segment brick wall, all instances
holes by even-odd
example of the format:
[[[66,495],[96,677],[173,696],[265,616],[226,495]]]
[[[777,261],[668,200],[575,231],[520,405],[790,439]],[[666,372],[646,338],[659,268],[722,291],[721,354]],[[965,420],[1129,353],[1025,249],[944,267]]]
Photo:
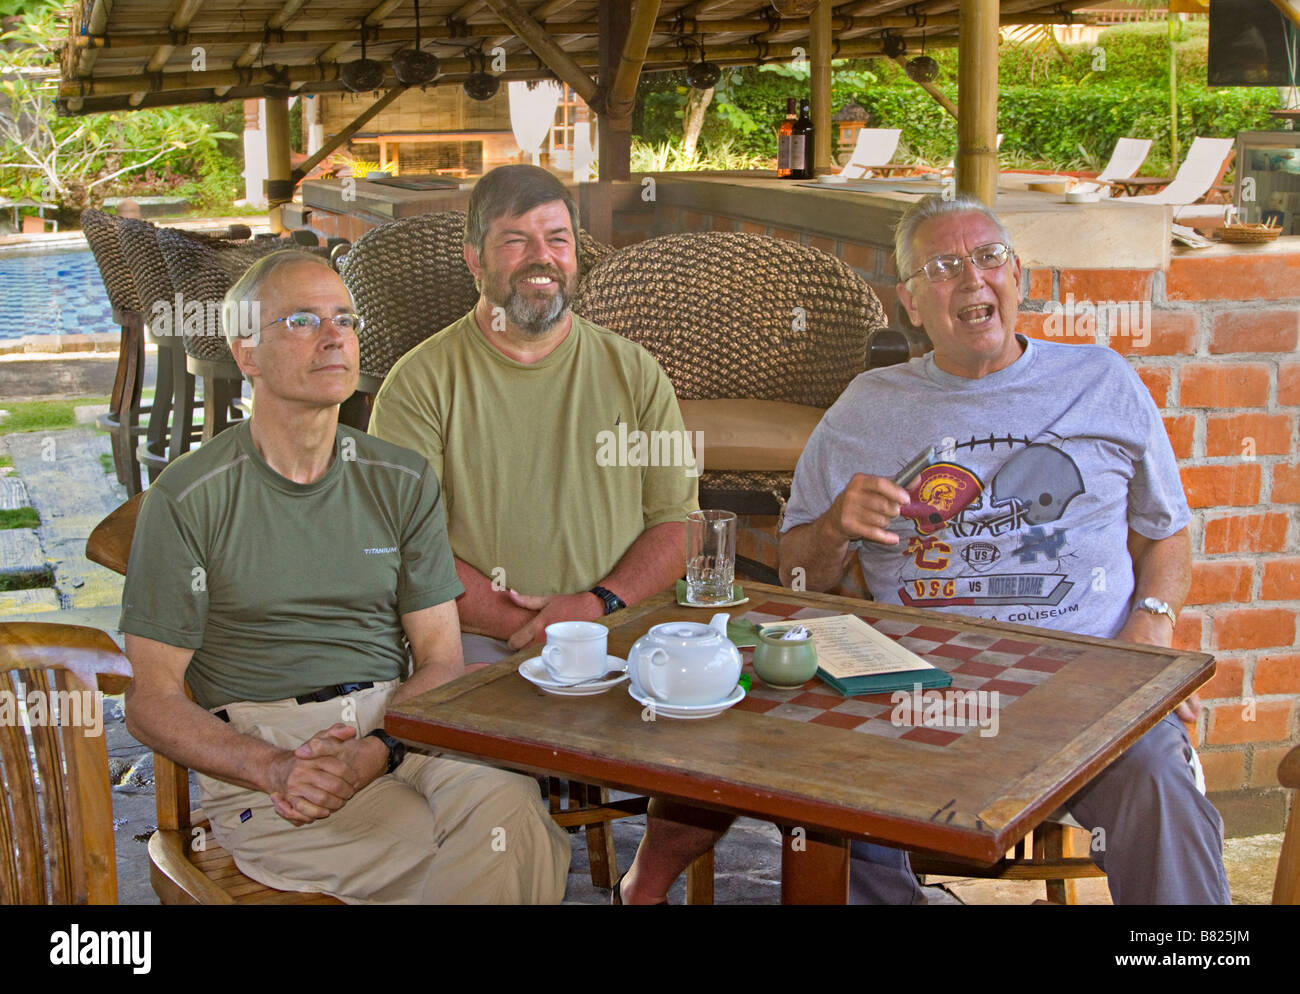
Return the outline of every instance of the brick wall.
[[[1024,300],[1018,329],[1032,337],[1111,345],[1131,362],[1162,412],[1192,510],[1193,575],[1191,593],[1175,634],[1175,645],[1215,653],[1217,674],[1200,692],[1206,706],[1194,733],[1212,799],[1224,816],[1229,836],[1282,831],[1287,798],[1276,782],[1277,766],[1300,732],[1300,651],[1296,646],[1297,613],[1300,609],[1300,460],[1297,433],[1300,396],[1300,250],[1288,254],[1247,250],[1211,256],[1176,256],[1167,271],[1029,269],[1022,274]],[[896,270],[890,245],[825,238],[815,232],[660,204],[650,211],[614,213],[614,241],[622,245],[672,231],[735,230],[800,241],[843,259],[870,283],[895,321],[903,323],[895,292]],[[1148,324],[1140,312],[1130,313],[1150,334],[1124,334],[1119,313],[1093,314],[1091,327],[1078,309],[1071,327],[1048,309],[1071,302],[1133,302],[1150,307]],[[754,517],[743,521],[738,553],[772,565],[776,564],[776,518]],[[844,592],[861,591],[861,578],[849,578]]]

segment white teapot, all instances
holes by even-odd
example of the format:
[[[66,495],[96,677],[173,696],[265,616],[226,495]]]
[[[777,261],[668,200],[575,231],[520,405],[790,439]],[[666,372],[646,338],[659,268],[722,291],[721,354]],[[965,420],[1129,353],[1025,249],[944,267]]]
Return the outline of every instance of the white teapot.
[[[696,705],[717,703],[725,699],[737,685],[742,669],[741,653],[727,637],[728,614],[720,613],[713,616],[709,625],[694,622],[674,621],[654,626],[631,646],[628,657],[628,669],[631,679],[638,688],[657,700],[674,705]]]

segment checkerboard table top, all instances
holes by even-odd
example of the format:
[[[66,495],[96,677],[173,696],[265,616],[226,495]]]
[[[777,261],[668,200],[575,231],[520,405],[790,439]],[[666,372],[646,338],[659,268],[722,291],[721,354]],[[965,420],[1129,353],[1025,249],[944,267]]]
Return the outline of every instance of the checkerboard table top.
[[[866,837],[991,863],[1211,675],[1214,659],[1206,654],[1138,646],[746,582],[751,619],[767,620],[801,613],[857,613],[953,674],[957,688],[1001,689],[998,734],[987,737],[964,730],[895,726],[870,708],[882,698],[841,698],[816,682],[794,691],[772,691],[758,683],[747,701],[711,719],[688,721],[652,716],[620,686],[595,697],[559,697],[544,694],[517,674],[517,667],[537,651],[528,650],[389,709],[384,726],[399,738],[510,767],[564,775],[586,782],[692,802],[842,836]],[[610,654],[622,657],[652,625],[671,620],[709,620],[709,612],[678,606],[671,591],[608,617]]]

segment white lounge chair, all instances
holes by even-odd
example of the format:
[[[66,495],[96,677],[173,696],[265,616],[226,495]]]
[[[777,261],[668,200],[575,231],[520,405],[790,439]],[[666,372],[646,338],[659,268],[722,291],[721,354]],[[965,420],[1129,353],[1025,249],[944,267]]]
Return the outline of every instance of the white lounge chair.
[[[1152,139],[1119,138],[1116,143],[1109,160],[1101,172],[1092,180],[1085,181],[1075,186],[1073,191],[1101,191],[1109,189],[1108,185],[1111,181],[1128,179],[1135,176],[1148,154],[1152,145]]]
[[[858,179],[866,177],[871,169],[889,165],[898,145],[902,129],[863,128],[858,134],[857,140],[849,161],[838,174],[847,179]]]
[[[1221,179],[1227,168],[1229,156],[1233,153],[1235,140],[1199,137],[1194,139],[1183,162],[1171,182],[1158,193],[1128,197],[1116,198],[1115,203],[1167,205],[1177,208],[1188,207],[1200,199]]]

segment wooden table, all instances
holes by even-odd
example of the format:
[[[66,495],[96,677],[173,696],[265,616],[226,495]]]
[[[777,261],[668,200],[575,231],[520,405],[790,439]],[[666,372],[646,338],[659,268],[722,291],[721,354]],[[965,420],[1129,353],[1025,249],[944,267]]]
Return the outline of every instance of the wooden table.
[[[888,712],[871,719],[844,712],[873,710],[863,702],[891,704],[889,696],[844,700],[815,680],[801,692],[776,693],[756,682],[750,697],[731,710],[706,720],[650,719],[622,684],[600,697],[559,697],[544,694],[516,673],[517,665],[536,651],[522,653],[390,709],[384,727],[399,738],[514,768],[554,774],[630,791],[674,798],[777,822],[783,833],[783,902],[840,903],[847,897],[847,837],[860,838],[992,863],[1214,673],[1210,655],[1132,645],[783,588],[746,582],[750,603],[732,610],[770,619],[801,611],[863,614],[936,664],[961,676],[960,684],[1002,688],[1014,699],[1002,705],[996,735],[980,736],[980,729],[898,728]],[[610,653],[621,657],[652,624],[681,619],[708,621],[709,611],[679,607],[669,592],[608,617]],[[877,723],[872,732],[847,726]]]
[[[1108,181],[1113,188],[1117,187],[1121,189],[1125,195],[1132,196],[1143,192],[1153,193],[1173,182],[1171,177],[1130,177],[1121,179],[1116,179]]]

